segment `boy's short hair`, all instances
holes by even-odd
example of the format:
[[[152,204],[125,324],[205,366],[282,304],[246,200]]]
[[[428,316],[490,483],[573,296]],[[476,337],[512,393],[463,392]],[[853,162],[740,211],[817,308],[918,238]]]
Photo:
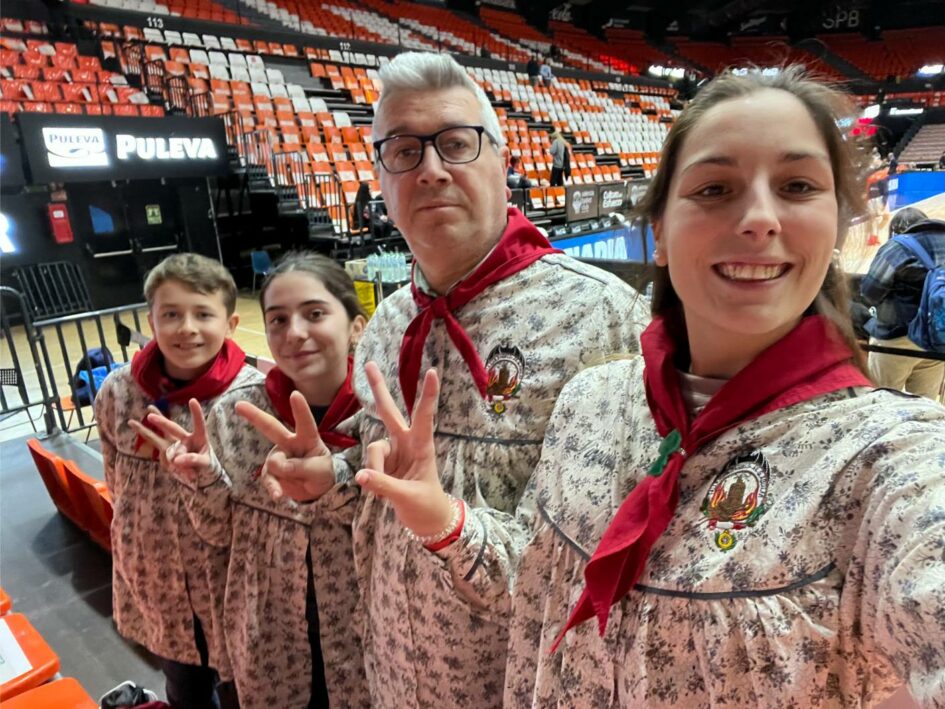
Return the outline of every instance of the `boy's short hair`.
[[[144,294],[149,307],[153,306],[154,294],[160,286],[169,281],[178,281],[190,290],[207,296],[220,291],[228,316],[234,313],[236,304],[237,290],[235,282],[229,271],[219,262],[204,256],[192,253],[182,253],[169,256],[148,272],[144,286]]]

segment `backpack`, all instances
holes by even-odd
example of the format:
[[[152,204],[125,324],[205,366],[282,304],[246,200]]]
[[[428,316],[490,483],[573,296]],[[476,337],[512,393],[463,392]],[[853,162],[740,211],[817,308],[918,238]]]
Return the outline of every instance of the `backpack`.
[[[73,377],[74,403],[78,406],[90,406],[94,398],[94,393],[100,389],[105,378],[110,371],[118,367],[110,351],[104,347],[90,349],[77,363]],[[92,381],[90,381],[89,373],[90,369],[92,374]],[[94,391],[92,384],[94,380]]]
[[[917,259],[928,271],[923,286],[917,314],[908,325],[908,336],[911,341],[926,351],[945,353],[945,266],[937,266],[918,240],[908,235],[900,234],[893,237],[894,241],[914,255]]]

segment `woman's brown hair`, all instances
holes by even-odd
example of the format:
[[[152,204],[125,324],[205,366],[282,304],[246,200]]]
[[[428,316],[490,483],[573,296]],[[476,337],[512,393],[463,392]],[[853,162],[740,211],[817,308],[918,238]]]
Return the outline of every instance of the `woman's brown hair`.
[[[635,208],[635,213],[651,223],[661,218],[666,207],[671,182],[685,138],[711,108],[723,102],[769,89],[786,91],[803,103],[814,121],[827,146],[838,205],[837,247],[841,246],[853,218],[865,212],[865,192],[863,182],[865,151],[840,129],[841,122],[856,115],[855,107],[848,95],[809,74],[803,66],[791,65],[770,76],[754,69],[738,76],[728,69],[704,86],[675,121],[663,145],[658,170],[645,196]],[[851,319],[849,286],[838,261],[833,259],[820,290],[807,314],[819,313],[830,319],[852,351],[855,364],[868,376],[865,356],[857,344]],[[653,283],[652,314],[682,316],[679,298],[672,286],[667,267],[655,267]]]

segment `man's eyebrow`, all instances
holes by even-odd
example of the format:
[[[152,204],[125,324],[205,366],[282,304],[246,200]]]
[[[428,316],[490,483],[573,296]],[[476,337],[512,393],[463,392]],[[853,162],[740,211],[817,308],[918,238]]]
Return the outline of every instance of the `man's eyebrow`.
[[[396,137],[402,135],[421,135],[418,133],[410,130],[401,124],[397,124],[387,131],[385,138]],[[469,125],[469,123],[465,121],[460,121],[458,120],[445,123],[430,133],[435,133],[446,129],[461,126]]]

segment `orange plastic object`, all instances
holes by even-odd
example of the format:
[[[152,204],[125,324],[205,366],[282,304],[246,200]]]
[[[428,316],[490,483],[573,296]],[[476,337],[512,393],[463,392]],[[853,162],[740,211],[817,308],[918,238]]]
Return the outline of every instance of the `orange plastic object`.
[[[38,471],[54,504],[61,513],[81,528],[85,527],[84,521],[73,502],[65,480],[65,475],[61,458],[45,449],[36,438],[26,440]]]
[[[8,613],[12,608],[12,600],[2,587],[0,587],[0,615],[4,615]]]
[[[5,703],[9,698],[35,688],[52,679],[59,670],[60,660],[42,637],[33,627],[24,615],[16,612],[0,617],[0,624],[5,624],[22,651],[31,667],[11,679],[0,685],[0,702],[4,702],[4,709],[8,706]],[[6,656],[4,661],[10,661]]]
[[[110,531],[113,509],[110,495],[105,484],[86,473],[73,460],[63,460],[63,468],[66,482],[72,502],[85,523],[84,528],[95,542],[108,551],[111,552]]]
[[[98,703],[91,698],[76,679],[70,678],[65,678],[44,684],[34,689],[22,693],[4,702],[3,709],[98,709]]]

